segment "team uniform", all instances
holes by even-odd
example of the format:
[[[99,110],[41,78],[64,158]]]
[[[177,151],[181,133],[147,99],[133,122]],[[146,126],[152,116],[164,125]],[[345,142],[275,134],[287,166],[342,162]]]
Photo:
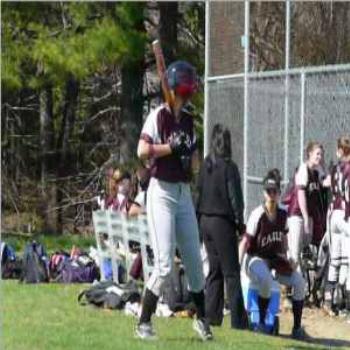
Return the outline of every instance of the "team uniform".
[[[119,193],[118,192],[116,196],[106,196],[108,197],[102,199],[98,196],[98,203],[99,207],[103,210],[116,211],[120,212],[127,213],[128,209],[129,209],[130,203],[129,199],[123,194]]]
[[[315,169],[309,169],[305,163],[302,163],[298,169],[295,176],[295,192],[292,200],[288,208],[288,225],[289,229],[288,240],[289,254],[300,267],[300,259],[302,249],[310,244],[319,245],[324,235],[324,222],[322,204],[320,176],[318,171]],[[305,190],[307,211],[309,216],[309,235],[305,234],[304,229],[304,219],[303,219],[298,199],[297,190]]]
[[[136,196],[133,202],[141,209],[141,213],[146,213],[146,207],[147,199],[146,201],[147,191],[143,190],[136,195]]]
[[[346,290],[350,291],[350,214],[350,162],[340,162],[332,168],[331,176],[332,202],[329,209],[328,217],[328,221],[330,237],[331,256],[328,279],[331,284],[339,283],[343,287],[346,283]]]
[[[147,215],[151,242],[154,254],[154,269],[146,285],[139,322],[135,330],[136,336],[142,339],[151,339],[155,337],[151,321],[151,315],[155,312],[158,299],[165,283],[170,277],[174,262],[175,249],[178,248],[187,275],[189,293],[196,307],[197,316],[193,323],[193,328],[202,340],[211,340],[213,337],[205,315],[204,277],[201,258],[199,235],[196,216],[193,204],[189,182],[191,178],[192,155],[196,148],[196,138],[194,132],[193,118],[183,107],[197,89],[197,76],[194,68],[188,63],[184,61],[178,61],[171,64],[166,71],[166,77],[169,87],[174,94],[174,109],[169,108],[169,104],[163,104],[150,113],[146,120],[141,133],[138,151],[139,157],[148,157],[151,161],[151,178],[147,192]],[[166,152],[157,153],[159,149]]]
[[[173,154],[165,157],[154,159],[151,169],[151,178],[147,194],[147,213],[151,240],[155,258],[155,265],[146,287],[158,296],[165,281],[170,275],[174,259],[176,244],[180,252],[189,282],[189,289],[194,292],[200,292],[204,287],[204,279],[201,260],[199,235],[195,212],[193,204],[189,182],[191,175],[189,169],[184,169],[181,160]],[[196,140],[193,130],[193,118],[183,111],[179,123],[176,122],[167,105],[162,105],[152,112],[148,117],[144,125],[140,138],[151,144],[164,144],[169,142],[173,134],[182,132],[186,138],[189,148],[193,152],[196,147]]]
[[[289,262],[286,257],[286,248],[284,245],[285,236],[288,232],[287,223],[287,214],[285,210],[278,208],[274,220],[270,219],[266,212],[265,208],[262,204],[254,210],[251,214],[248,221],[246,231],[246,237],[248,241],[247,253],[242,265],[246,273],[256,284],[259,289],[259,295],[266,299],[270,298],[273,279],[271,271],[273,268],[276,272],[276,277],[279,282],[285,285],[293,287],[293,300],[298,301],[303,301],[305,296],[305,282],[302,276],[299,272],[293,270]]]
[[[104,209],[110,209],[114,211],[125,212],[127,212],[129,205],[130,204],[128,198],[123,194],[119,193],[113,198],[108,198],[106,201],[105,206],[106,208]]]

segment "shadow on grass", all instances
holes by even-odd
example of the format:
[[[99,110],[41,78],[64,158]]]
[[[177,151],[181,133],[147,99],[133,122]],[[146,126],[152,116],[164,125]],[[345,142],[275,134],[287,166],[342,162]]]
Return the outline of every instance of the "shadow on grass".
[[[193,337],[186,335],[187,336],[166,337],[166,339],[160,339],[166,343],[167,342],[185,342],[193,345],[194,344],[203,344],[203,341],[199,338]],[[213,341],[208,342],[209,343]]]
[[[349,347],[350,349],[350,340],[340,339],[323,338],[319,338],[308,336],[307,339],[303,340],[300,345],[294,345],[288,348],[289,349],[294,349],[298,350],[309,349],[306,345],[302,345],[302,343],[306,343],[315,345],[319,345],[323,347],[331,348],[336,347]],[[286,339],[291,339],[289,336],[285,335],[279,335],[279,337]]]

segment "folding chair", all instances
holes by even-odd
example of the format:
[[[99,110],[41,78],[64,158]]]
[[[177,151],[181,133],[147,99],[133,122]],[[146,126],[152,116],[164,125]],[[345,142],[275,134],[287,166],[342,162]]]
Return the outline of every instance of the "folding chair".
[[[108,215],[107,211],[103,210],[98,210],[92,212],[93,219],[93,223],[98,254],[99,265],[101,276],[101,280],[104,281],[106,280],[105,271],[103,268],[104,261],[111,258],[110,251],[106,242],[108,238]]]
[[[128,278],[128,273],[129,269],[128,258],[129,251],[128,247],[128,243],[125,235],[124,224],[125,217],[123,213],[117,212],[109,211],[107,217],[108,215],[108,229],[110,249],[110,254],[112,261],[113,280],[120,283],[125,282],[119,279],[119,263],[124,267],[126,272],[126,276],[125,280],[129,279]]]
[[[128,246],[130,246],[131,242],[138,244],[140,247],[144,279],[146,283],[148,279],[153,267],[152,259],[149,253],[150,247],[148,232],[148,228],[147,219],[146,215],[139,215],[136,217],[128,218],[124,217],[124,235],[127,241]],[[129,250],[129,253],[127,259],[127,266],[129,270],[133,261],[133,257]]]
[[[152,272],[154,265],[153,257],[153,253],[151,247],[151,243],[149,237],[149,232],[148,228],[147,215],[140,215],[138,216],[139,224],[139,229],[141,237],[141,253],[143,265],[143,270],[144,280],[146,283],[148,279]]]

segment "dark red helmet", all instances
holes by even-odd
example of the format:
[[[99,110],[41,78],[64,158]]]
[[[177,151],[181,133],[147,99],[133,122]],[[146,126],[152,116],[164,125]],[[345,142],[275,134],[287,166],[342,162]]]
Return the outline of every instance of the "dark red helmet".
[[[176,94],[186,98],[190,96],[197,91],[198,85],[198,80],[195,68],[192,65],[185,61],[176,61],[169,66],[166,73],[167,78],[170,89],[174,90]]]

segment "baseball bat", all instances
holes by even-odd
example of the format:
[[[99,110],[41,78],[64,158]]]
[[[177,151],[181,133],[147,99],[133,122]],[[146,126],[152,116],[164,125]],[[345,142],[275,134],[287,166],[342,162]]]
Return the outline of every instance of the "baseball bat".
[[[159,40],[155,40],[152,44],[154,54],[156,59],[156,63],[158,75],[161,81],[161,84],[164,97],[165,100],[172,109],[174,105],[174,96],[169,87],[168,82],[166,78],[166,69],[164,57],[161,46]]]

